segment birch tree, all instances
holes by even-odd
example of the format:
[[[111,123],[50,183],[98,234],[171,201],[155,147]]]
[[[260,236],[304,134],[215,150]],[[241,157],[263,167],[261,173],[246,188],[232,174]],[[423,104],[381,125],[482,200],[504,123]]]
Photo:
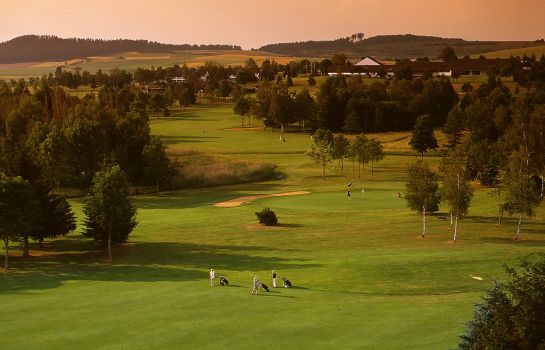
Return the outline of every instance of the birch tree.
[[[358,134],[350,146],[350,158],[354,161],[358,161],[358,177],[361,177],[361,167],[369,162],[368,144],[369,140],[367,138],[364,134]]]
[[[334,159],[338,160],[340,167],[341,165],[341,170],[344,170],[344,164],[343,160],[346,158],[349,153],[349,150],[350,142],[344,135],[340,134],[334,137],[333,154],[333,159]]]
[[[504,208],[510,215],[514,214],[518,215],[518,221],[517,228],[514,240],[519,238],[523,216],[530,217],[534,216],[534,209],[539,205],[540,199],[538,192],[532,185],[526,156],[523,149],[511,154],[507,170],[504,175],[502,181],[506,190]]]
[[[384,159],[383,147],[379,140],[374,139],[370,139],[368,143],[367,148],[368,158],[371,163],[371,168],[372,176],[374,176],[374,162],[377,162],[383,159]]]
[[[405,196],[409,208],[416,211],[422,215],[422,237],[425,238],[426,234],[426,217],[427,213],[434,212],[439,209],[440,197],[438,190],[438,175],[431,171],[428,165],[421,161],[418,161],[409,165],[407,169],[408,175],[408,180],[405,186],[406,190]]]
[[[333,154],[334,137],[330,131],[321,129],[318,129],[312,138],[313,142],[311,146],[311,150],[306,154],[314,161],[322,166],[323,176],[324,181],[326,175],[325,169],[326,165],[331,162],[333,158],[332,154]]]
[[[453,241],[456,242],[458,237],[458,228],[459,220],[468,214],[470,203],[474,193],[473,189],[469,182],[469,177],[466,170],[466,156],[464,152],[463,147],[459,145],[448,153],[447,157],[443,158],[441,162],[440,168],[442,183],[442,197],[448,204],[451,214],[454,219],[454,228]]]

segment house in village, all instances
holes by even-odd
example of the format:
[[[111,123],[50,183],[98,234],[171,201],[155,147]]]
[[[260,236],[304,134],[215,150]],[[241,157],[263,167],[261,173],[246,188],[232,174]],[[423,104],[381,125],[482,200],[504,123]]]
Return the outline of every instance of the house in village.
[[[403,63],[389,64],[384,63],[372,57],[366,56],[352,66],[346,68],[339,73],[346,76],[355,75],[374,77],[384,77],[393,76],[399,64],[405,65],[411,70],[413,77],[421,77],[425,75],[434,77],[445,76],[449,77],[454,75],[465,76],[476,76],[485,75],[489,70],[494,69],[500,70],[504,66],[510,63],[510,59],[489,59],[485,58],[473,59],[460,59],[448,62],[438,61],[412,61]],[[332,72],[328,75],[333,76],[340,74],[337,72]]]
[[[178,83],[186,82],[187,81],[184,77],[178,76],[171,78],[172,83],[173,82]]]

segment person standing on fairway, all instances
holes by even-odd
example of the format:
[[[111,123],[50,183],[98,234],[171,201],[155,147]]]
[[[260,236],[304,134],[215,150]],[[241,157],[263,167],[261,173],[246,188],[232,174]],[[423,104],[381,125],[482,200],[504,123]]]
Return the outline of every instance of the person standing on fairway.
[[[272,274],[273,288],[276,288],[277,287],[276,282],[276,278],[277,276],[275,271],[273,269]]]
[[[253,282],[253,286],[251,294],[253,295],[255,291],[255,295],[258,295],[259,282],[259,278],[256,276],[254,276]]]
[[[214,286],[215,273],[214,269],[210,269],[209,275],[210,281],[210,285],[213,286]]]
[[[351,197],[350,188],[348,188],[347,193],[347,198],[350,200]]]

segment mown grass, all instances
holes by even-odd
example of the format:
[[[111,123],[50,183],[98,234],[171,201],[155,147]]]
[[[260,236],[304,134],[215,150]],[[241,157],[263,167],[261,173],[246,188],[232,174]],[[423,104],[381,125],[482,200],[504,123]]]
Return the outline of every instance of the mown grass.
[[[207,349],[286,348],[311,349],[445,349],[454,347],[482,292],[504,277],[503,264],[514,264],[520,257],[545,252],[545,206],[538,207],[536,218],[523,223],[522,240],[514,242],[515,220],[508,218],[502,227],[496,225],[494,200],[487,195],[490,189],[478,188],[467,218],[460,223],[460,242],[450,243],[452,232],[447,222],[430,216],[427,239],[419,238],[421,218],[406,208],[405,200],[394,197],[397,191],[403,192],[406,165],[416,158],[406,145],[377,164],[373,177],[367,168],[359,178],[347,163],[344,170],[328,170],[326,180],[321,180],[321,169],[304,155],[310,144],[309,134],[286,133],[286,142],[278,142],[278,133],[256,129],[240,131],[229,128],[240,126],[229,105],[202,106],[172,113],[172,117],[152,121],[152,132],[162,138],[172,152],[194,149],[221,157],[277,164],[285,178],[253,183],[135,196],[139,224],[128,243],[116,249],[113,263],[108,263],[96,246],[76,233],[48,243],[42,252],[33,250],[30,260],[13,257],[13,270],[0,274],[1,331],[3,349],[138,349],[161,348]],[[269,285],[271,269],[293,281],[295,288],[274,290],[256,297],[250,295],[250,282],[255,273]],[[248,195],[288,192],[303,189],[312,193],[301,196],[265,198],[235,208],[216,208],[213,203]],[[269,207],[277,213],[280,225],[272,229],[257,225],[254,212]],[[212,267],[231,282],[229,287],[209,287],[207,271]],[[346,200],[346,183],[353,182],[352,200]],[[81,221],[81,199],[71,201]],[[436,167],[440,158],[427,156],[425,161]],[[393,142],[403,135],[384,135]],[[470,275],[483,277],[484,281],[473,280]]]

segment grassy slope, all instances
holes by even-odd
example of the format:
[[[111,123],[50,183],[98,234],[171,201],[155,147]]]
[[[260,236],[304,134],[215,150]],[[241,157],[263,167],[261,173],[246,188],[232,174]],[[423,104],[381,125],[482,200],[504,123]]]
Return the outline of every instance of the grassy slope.
[[[518,56],[522,57],[525,53],[528,56],[534,55],[538,58],[545,53],[545,44],[540,46],[534,46],[523,48],[514,49],[497,51],[491,52],[487,52],[482,54],[483,55],[488,58],[508,58],[512,56]],[[471,55],[472,58],[478,58],[481,54],[479,54]]]
[[[193,349],[299,348],[446,349],[454,345],[482,291],[491,286],[494,278],[504,278],[502,263],[513,263],[519,257],[545,250],[545,208],[541,207],[535,220],[524,223],[522,241],[513,242],[514,222],[508,219],[503,227],[494,226],[494,203],[483,189],[478,190],[471,208],[471,216],[461,223],[461,242],[449,244],[451,232],[444,221],[430,218],[428,239],[419,239],[420,218],[408,210],[403,200],[394,198],[395,191],[403,191],[404,166],[415,158],[411,154],[389,156],[376,167],[375,178],[367,170],[361,179],[352,176],[349,165],[342,174],[338,168],[323,182],[318,168],[303,155],[310,142],[308,135],[288,133],[284,143],[278,142],[278,134],[260,130],[226,131],[225,127],[238,126],[239,118],[232,115],[229,106],[210,108],[203,106],[166,119],[153,120],[152,130],[174,148],[196,148],[228,157],[275,162],[286,175],[286,180],[136,197],[139,224],[129,244],[117,249],[113,265],[106,263],[93,245],[75,234],[48,244],[46,250],[28,261],[13,259],[13,270],[1,275],[0,293],[2,349],[54,349],[101,348],[106,349],[189,348]],[[249,296],[251,277],[257,273],[268,285],[272,268],[289,277],[297,288],[275,290],[259,297]],[[215,208],[212,203],[244,195],[300,190],[310,190],[311,195],[269,198],[236,208]],[[276,211],[283,225],[278,228],[257,228],[253,213],[266,205]],[[230,280],[230,287],[209,287],[206,272],[211,266]],[[386,146],[403,152],[400,135],[382,135],[393,142]],[[354,181],[355,187],[351,201],[346,200],[345,187],[348,181]],[[74,200],[75,211],[81,214],[81,201]],[[483,276],[484,282],[471,279],[470,275]],[[437,165],[437,158],[429,158],[430,163]]]

